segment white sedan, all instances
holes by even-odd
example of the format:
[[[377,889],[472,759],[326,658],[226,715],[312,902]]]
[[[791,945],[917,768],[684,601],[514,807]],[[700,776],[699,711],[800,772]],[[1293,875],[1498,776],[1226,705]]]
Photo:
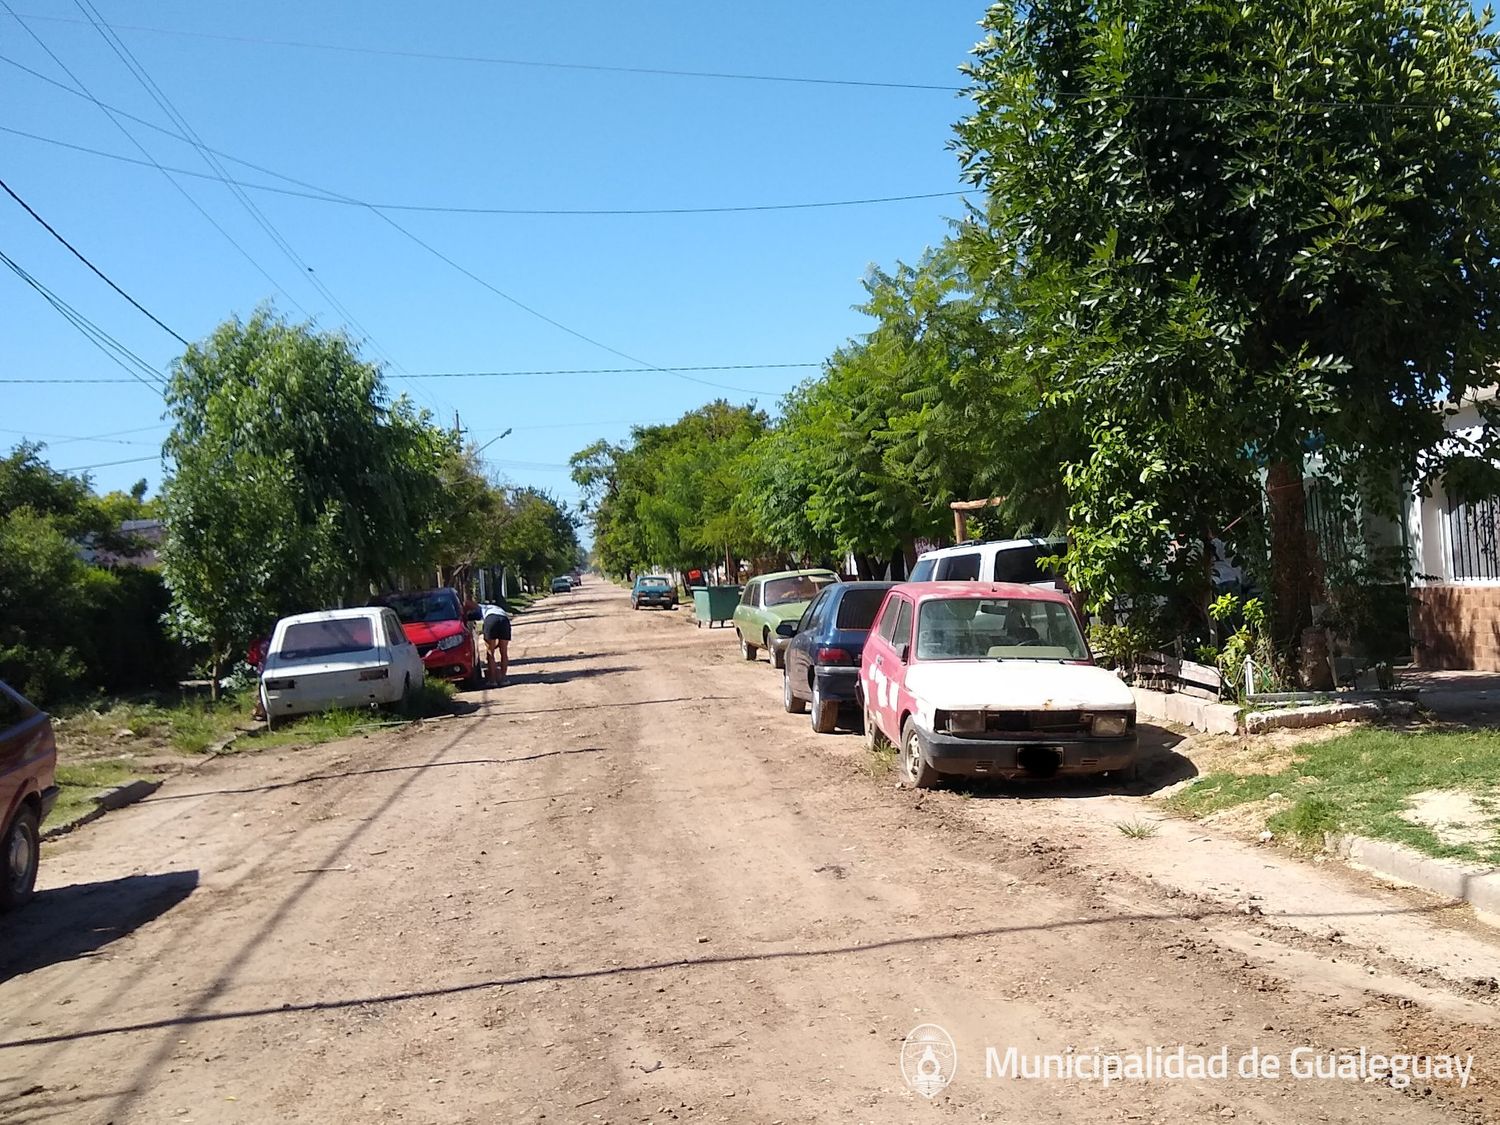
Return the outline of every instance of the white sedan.
[[[388,608],[365,607],[300,614],[279,620],[271,638],[259,684],[268,724],[287,716],[337,708],[403,703],[424,680],[424,666],[414,644],[408,639],[395,613]]]

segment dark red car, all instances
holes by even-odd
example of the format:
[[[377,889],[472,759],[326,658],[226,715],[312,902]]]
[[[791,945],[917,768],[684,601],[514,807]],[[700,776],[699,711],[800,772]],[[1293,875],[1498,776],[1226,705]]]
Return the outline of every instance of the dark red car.
[[[415,645],[426,669],[431,675],[456,682],[477,683],[482,673],[475,636],[470,623],[478,618],[476,612],[466,612],[457,592],[450,587],[431,590],[388,594],[376,599],[376,604],[393,609],[400,620],[407,638]]]
[[[56,800],[59,791],[55,783],[56,745],[50,717],[0,681],[0,826],[0,911],[12,909],[26,902],[33,894],[39,863],[40,826]]]

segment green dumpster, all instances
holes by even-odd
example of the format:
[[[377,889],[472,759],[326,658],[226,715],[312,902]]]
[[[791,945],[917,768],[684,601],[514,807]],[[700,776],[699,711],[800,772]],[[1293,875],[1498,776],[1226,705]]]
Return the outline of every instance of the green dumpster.
[[[737,585],[724,585],[720,586],[696,587],[692,588],[695,622],[701,628],[706,622],[711,629],[715,624],[728,624],[741,597],[741,587]]]

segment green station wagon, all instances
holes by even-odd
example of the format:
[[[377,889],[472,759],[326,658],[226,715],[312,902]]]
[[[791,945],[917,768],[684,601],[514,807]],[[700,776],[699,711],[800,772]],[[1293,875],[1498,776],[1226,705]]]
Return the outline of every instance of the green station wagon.
[[[839,581],[838,575],[826,569],[810,569],[772,573],[752,578],[745,585],[740,602],[733,613],[733,621],[738,634],[741,653],[746,660],[754,660],[759,649],[767,649],[773,667],[782,668],[789,638],[777,636],[777,626],[782,622],[799,620],[807,606],[823,587]]]

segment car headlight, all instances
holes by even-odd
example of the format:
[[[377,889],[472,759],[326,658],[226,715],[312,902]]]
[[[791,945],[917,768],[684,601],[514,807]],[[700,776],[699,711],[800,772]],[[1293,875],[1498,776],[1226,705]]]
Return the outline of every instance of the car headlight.
[[[462,634],[456,634],[443,638],[437,642],[436,647],[440,650],[446,651],[458,648],[465,642],[465,636]]]
[[[944,713],[944,726],[948,732],[960,734],[982,733],[986,728],[986,713],[981,710],[968,710],[964,711],[949,711]]]
[[[1124,714],[1099,714],[1092,717],[1092,734],[1097,737],[1117,737],[1122,736],[1127,732],[1129,724],[1129,716]]]

